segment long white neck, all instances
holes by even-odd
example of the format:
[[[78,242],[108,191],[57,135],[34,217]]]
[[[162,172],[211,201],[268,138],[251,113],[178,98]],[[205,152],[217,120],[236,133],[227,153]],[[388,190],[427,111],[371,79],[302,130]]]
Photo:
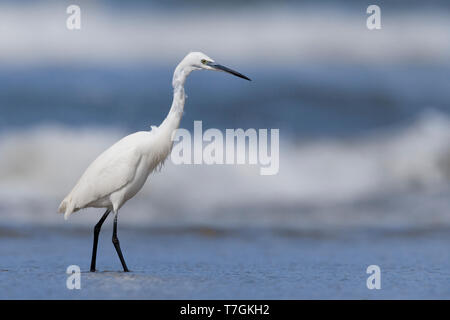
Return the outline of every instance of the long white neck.
[[[182,117],[186,98],[184,90],[184,84],[187,77],[193,70],[191,67],[183,65],[183,60],[176,68],[174,72],[172,84],[173,88],[173,101],[169,112],[166,118],[161,124],[159,128],[162,129],[170,134],[179,127],[180,122]]]

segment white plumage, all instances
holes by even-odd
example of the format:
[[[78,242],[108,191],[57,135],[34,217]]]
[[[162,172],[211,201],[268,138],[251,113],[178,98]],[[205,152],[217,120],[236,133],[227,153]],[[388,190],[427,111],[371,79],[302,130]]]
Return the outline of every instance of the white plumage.
[[[187,77],[192,71],[202,69],[209,70],[224,71],[245,79],[251,80],[237,72],[216,63],[211,58],[200,52],[192,52],[187,55],[175,69],[172,83],[174,90],[172,106],[167,116],[159,127],[152,126],[152,130],[137,132],[123,138],[101,154],[91,163],[72,190],[60,204],[59,212],[64,214],[65,220],[74,212],[87,207],[106,208],[107,210],[96,226],[94,233],[94,244],[91,271],[95,271],[95,262],[98,234],[103,223],[110,211],[114,211],[114,226],[113,241],[125,271],[128,271],[120,250],[119,243],[116,234],[118,210],[142,188],[151,172],[163,164],[172,149],[172,135],[178,127],[182,116],[185,102],[184,84]]]
[[[125,202],[131,198],[141,189],[150,173],[165,160],[170,151],[171,145],[170,137],[168,138],[162,137],[163,133],[154,129],[149,132],[137,132],[123,138],[101,154],[87,169],[68,196],[62,202],[58,211],[65,213],[65,219],[68,219],[71,213],[86,207],[108,208],[116,212]]]

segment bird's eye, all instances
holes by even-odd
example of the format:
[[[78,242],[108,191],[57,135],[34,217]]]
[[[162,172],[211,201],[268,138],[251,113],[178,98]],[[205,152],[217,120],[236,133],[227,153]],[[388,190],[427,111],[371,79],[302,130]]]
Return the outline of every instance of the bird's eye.
[[[202,64],[207,64],[207,60],[203,59],[201,61]]]

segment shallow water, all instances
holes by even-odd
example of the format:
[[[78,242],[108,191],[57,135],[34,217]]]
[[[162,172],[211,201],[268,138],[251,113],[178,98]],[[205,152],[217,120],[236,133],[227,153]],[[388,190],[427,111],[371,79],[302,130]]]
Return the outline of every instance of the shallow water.
[[[61,16],[66,10],[64,3],[43,1],[39,9],[13,0],[0,3],[0,19],[4,30],[0,55],[0,298],[72,299],[115,298],[133,299],[320,298],[376,299],[381,298],[450,298],[449,270],[450,218],[450,94],[448,33],[450,20],[446,1],[407,5],[382,3],[383,29],[369,32],[365,27],[366,6],[357,1],[328,1],[330,5],[298,5],[290,0],[274,7],[267,1],[259,6],[227,2],[226,8],[191,4],[173,2],[145,1],[119,2],[97,1],[95,6],[80,4],[89,18],[81,31],[68,34]],[[97,273],[89,273],[93,226],[98,218],[90,214],[74,214],[66,224],[56,213],[59,204],[94,158],[122,136],[158,124],[166,117],[172,98],[171,78],[174,65],[190,50],[202,50],[221,62],[251,77],[252,83],[223,74],[196,71],[186,83],[187,101],[181,127],[192,131],[194,120],[203,120],[203,128],[280,129],[279,174],[272,176],[259,176],[259,165],[176,165],[168,160],[161,173],[153,174],[140,193],[120,210],[119,237],[131,273],[124,274],[111,242],[111,221],[105,226],[100,242]],[[82,290],[67,290],[65,269],[72,264],[81,266]],[[373,264],[381,266],[382,290],[366,289],[366,267]],[[33,21],[33,29],[22,21]]]
[[[111,227],[106,225],[100,237],[97,273],[88,273],[90,261],[92,234],[87,228],[38,228],[22,230],[1,229],[0,298],[5,299],[253,299],[415,299],[450,298],[450,258],[448,248],[450,244],[450,234],[444,230],[439,232],[423,230],[408,232],[373,230],[354,230],[304,233],[270,229],[250,230],[224,230],[204,228],[190,229],[121,229],[118,236],[131,273],[120,272],[121,266],[111,243]],[[81,271],[81,290],[67,290],[65,269],[72,264],[80,265]],[[373,263],[381,267],[381,290],[369,290],[366,286],[366,268]]]

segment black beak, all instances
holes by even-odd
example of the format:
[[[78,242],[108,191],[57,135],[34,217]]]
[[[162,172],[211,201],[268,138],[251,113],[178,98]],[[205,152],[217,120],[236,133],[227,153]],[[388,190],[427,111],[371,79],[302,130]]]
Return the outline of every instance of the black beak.
[[[251,79],[240,73],[222,65],[214,63],[215,62],[209,62],[208,65],[218,70],[226,72],[241,78],[251,81]]]

